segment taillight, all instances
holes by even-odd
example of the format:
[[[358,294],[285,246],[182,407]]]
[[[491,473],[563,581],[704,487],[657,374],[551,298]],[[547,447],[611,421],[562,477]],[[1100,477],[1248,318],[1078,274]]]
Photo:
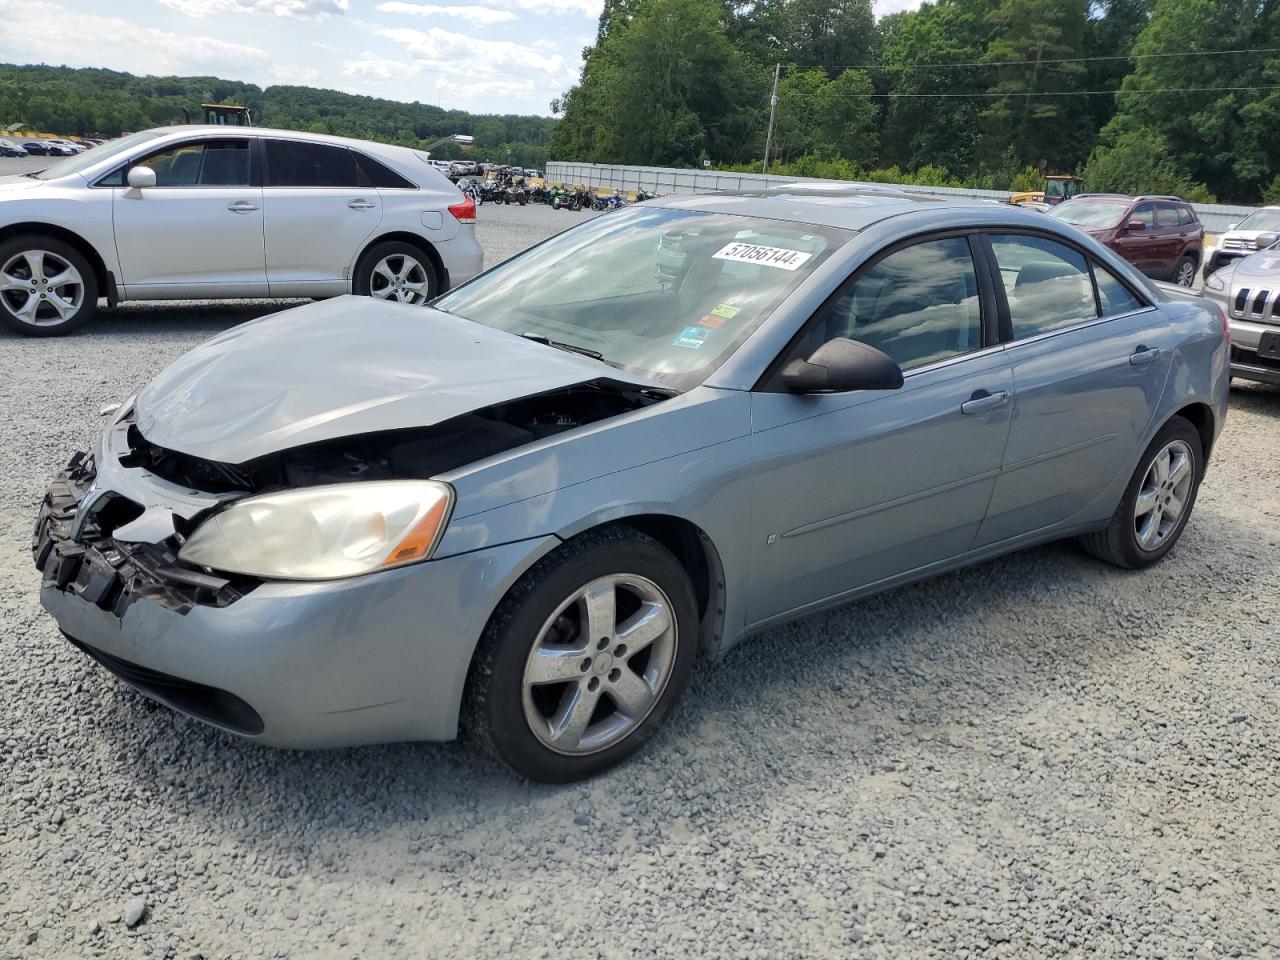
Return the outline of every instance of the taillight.
[[[449,212],[461,223],[468,224],[474,224],[476,221],[476,206],[474,200],[468,196],[461,202],[448,207]]]

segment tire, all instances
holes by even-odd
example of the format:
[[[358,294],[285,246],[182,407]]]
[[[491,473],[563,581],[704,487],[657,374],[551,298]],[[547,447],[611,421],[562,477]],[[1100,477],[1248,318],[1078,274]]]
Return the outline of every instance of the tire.
[[[1204,461],[1200,435],[1194,426],[1182,416],[1174,416],[1161,429],[1144,452],[1109,525],[1105,529],[1082,536],[1080,541],[1086,550],[1098,559],[1121,568],[1134,569],[1149,567],[1163,558],[1175,545],[1192,513],[1204,469]],[[1185,485],[1173,477],[1181,453],[1189,457]],[[1166,473],[1171,479],[1163,480],[1156,461],[1173,450]],[[1180,502],[1182,506],[1171,524],[1165,525],[1170,506]],[[1143,507],[1154,502],[1153,506],[1140,512],[1139,495],[1144,499]],[[1153,519],[1155,536],[1151,537]]]
[[[1194,286],[1196,270],[1196,262],[1194,258],[1189,256],[1184,256],[1177,261],[1172,276],[1172,282],[1184,287],[1190,287]]]
[[[355,294],[392,302],[426,304],[439,293],[439,279],[430,258],[418,247],[403,241],[385,241],[373,245],[360,257],[355,270],[353,288]]]
[[[30,293],[23,287],[0,290],[0,319],[8,328],[26,336],[39,337],[61,336],[71,333],[86,324],[96,313],[99,290],[96,276],[88,260],[78,249],[62,240],[39,234],[23,234],[0,243],[0,286],[30,285]],[[64,283],[51,285],[46,281],[64,279]]]
[[[698,617],[691,583],[676,558],[657,541],[628,527],[615,525],[583,533],[542,559],[514,585],[493,614],[479,644],[468,679],[463,708],[463,730],[487,752],[527,779],[553,784],[581,780],[616,765],[639,750],[666,720],[689,680],[698,644]],[[628,651],[625,641],[641,617],[650,639],[636,639]],[[590,622],[585,594],[595,598],[596,622]],[[535,681],[540,664],[545,674]]]
[[[517,195],[518,204],[521,206],[526,206],[528,202],[527,194],[521,193]]]

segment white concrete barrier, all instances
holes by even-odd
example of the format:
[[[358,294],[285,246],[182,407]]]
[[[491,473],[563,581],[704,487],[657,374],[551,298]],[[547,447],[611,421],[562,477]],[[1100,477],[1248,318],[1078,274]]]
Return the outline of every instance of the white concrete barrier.
[[[595,187],[611,187],[623,192],[644,189],[661,194],[683,194],[703,192],[759,190],[791,182],[814,182],[820,179],[708,170],[552,161],[547,164],[546,177],[551,182],[580,183]],[[1231,224],[1242,220],[1257,208],[1216,204],[1191,204],[1209,234],[1223,233]],[[1010,192],[977,189],[876,183],[869,186],[937,196],[952,196],[1006,200]],[[822,181],[836,183],[848,181]]]

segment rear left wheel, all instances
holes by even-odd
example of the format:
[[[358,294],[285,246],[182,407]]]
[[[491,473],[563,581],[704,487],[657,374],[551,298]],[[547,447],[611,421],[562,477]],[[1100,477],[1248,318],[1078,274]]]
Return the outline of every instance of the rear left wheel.
[[[1125,568],[1144,568],[1157,562],[1173,548],[1190,517],[1203,473],[1203,456],[1200,435],[1194,426],[1182,416],[1173,416],[1158,433],[1145,452],[1108,527],[1082,537],[1081,542],[1088,552],[1113,565]]]
[[[360,259],[356,267],[353,290],[356,294],[393,302],[423,304],[434,298],[438,289],[438,283],[432,263],[419,248],[401,241],[388,241],[373,245]]]
[[[559,783],[581,779],[611,767],[639,750],[663,723],[686,685],[696,653],[698,621],[691,583],[676,558],[658,542],[630,528],[619,526],[591,531],[572,540],[534,566],[508,593],[490,621],[473,662],[466,695],[465,728],[487,751],[528,779]]]

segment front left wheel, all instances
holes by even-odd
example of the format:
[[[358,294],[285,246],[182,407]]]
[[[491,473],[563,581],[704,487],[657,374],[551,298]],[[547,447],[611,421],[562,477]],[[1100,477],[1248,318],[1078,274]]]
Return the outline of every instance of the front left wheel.
[[[657,541],[629,527],[613,526],[583,533],[537,563],[513,587],[493,615],[478,648],[469,677],[464,712],[465,731],[488,752],[530,780],[558,783],[576,781],[612,767],[639,750],[665,721],[687,683],[696,654],[698,621],[692,585],[677,559]]]
[[[432,263],[422,250],[411,244],[400,241],[387,241],[373,245],[358,261],[355,271],[353,289],[356,294],[393,302],[423,304],[434,298],[438,291],[438,280]]]
[[[76,248],[59,239],[37,234],[15,236],[0,244],[0,321],[20,334],[37,337],[58,336],[70,333],[87,323],[96,311],[98,295],[97,280],[90,263]]]

